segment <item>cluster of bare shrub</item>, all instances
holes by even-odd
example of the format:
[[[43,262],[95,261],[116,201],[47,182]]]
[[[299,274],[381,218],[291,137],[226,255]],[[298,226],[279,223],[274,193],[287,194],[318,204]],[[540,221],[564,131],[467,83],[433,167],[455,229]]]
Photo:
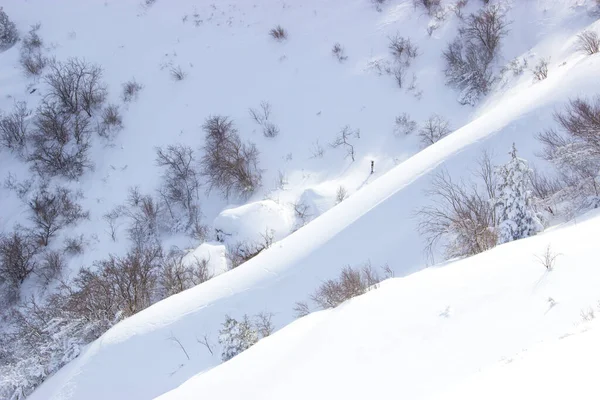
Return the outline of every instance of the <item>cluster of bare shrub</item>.
[[[135,246],[124,256],[111,255],[106,259],[98,262],[91,268],[83,268],[71,280],[59,280],[58,290],[41,303],[32,298],[15,310],[12,317],[16,329],[0,337],[0,343],[11,345],[3,350],[0,372],[4,378],[0,384],[0,394],[7,398],[21,398],[27,395],[48,376],[79,355],[83,347],[97,338],[118,321],[145,309],[155,302],[208,280],[211,276],[203,259],[189,264],[183,261],[184,253],[173,250],[166,255],[159,245],[150,244],[141,247]],[[11,257],[10,253],[5,255],[4,242],[11,242],[11,248],[29,246],[22,243],[22,238],[15,233],[15,237],[2,239],[0,257]],[[38,263],[44,265],[61,264],[60,257],[53,252]],[[28,248],[24,254],[32,258],[33,248]],[[24,266],[25,274],[32,266]]]
[[[339,276],[335,279],[330,279],[323,282],[310,297],[310,301],[316,306],[321,309],[334,308],[346,301],[352,298],[363,294],[370,290],[377,288],[382,279],[381,275],[377,271],[373,269],[370,262],[367,262],[358,267],[354,267],[347,266],[342,269]],[[304,302],[297,302],[294,310],[299,318],[310,313],[310,307],[308,303]],[[387,265],[382,268],[384,273],[385,278],[393,277],[393,272]]]
[[[501,39],[508,33],[506,20],[504,15],[498,6],[486,6],[485,8],[464,18],[457,37],[450,43],[443,54],[446,64],[445,74],[448,84],[460,90],[459,100],[460,104],[475,104],[481,96],[487,95],[496,78],[494,71],[494,64],[498,57],[501,45]]]

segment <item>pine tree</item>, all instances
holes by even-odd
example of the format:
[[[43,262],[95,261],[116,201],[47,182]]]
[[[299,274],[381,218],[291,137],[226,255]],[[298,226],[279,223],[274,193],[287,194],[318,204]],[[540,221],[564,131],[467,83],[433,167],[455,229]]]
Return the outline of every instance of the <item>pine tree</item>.
[[[258,341],[258,334],[252,323],[246,314],[241,321],[239,321],[227,315],[220,331],[219,342],[222,347],[222,352],[221,356],[223,361],[226,361],[234,357],[240,353],[248,349]]]
[[[497,191],[496,189],[497,197],[494,201],[494,205],[496,209],[497,220],[498,238],[498,243],[504,243],[534,235],[542,230],[543,227],[532,205],[532,196],[528,186],[530,186],[529,175],[531,172],[526,160],[522,159],[517,156],[517,150],[514,144],[510,153],[512,159],[506,164],[498,168],[496,172],[498,178]]]

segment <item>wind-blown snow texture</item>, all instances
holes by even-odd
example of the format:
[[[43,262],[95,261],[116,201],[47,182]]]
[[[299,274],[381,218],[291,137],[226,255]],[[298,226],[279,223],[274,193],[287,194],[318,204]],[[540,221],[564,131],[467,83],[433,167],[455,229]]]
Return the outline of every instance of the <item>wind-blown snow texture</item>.
[[[92,220],[79,225],[76,232],[96,232],[98,236],[84,255],[70,264],[72,269],[125,249],[126,241],[111,242],[100,217],[125,198],[128,186],[139,185],[143,192],[156,190],[160,173],[154,165],[154,147],[180,142],[196,147],[202,146],[201,123],[211,114],[231,115],[244,139],[254,140],[260,148],[265,187],[245,204],[227,204],[213,193],[202,203],[206,220],[245,238],[274,228],[279,242],[250,261],[199,286],[169,298],[118,324],[37,390],[31,399],[149,399],[166,393],[194,378],[165,398],[208,396],[227,399],[249,393],[251,398],[330,397],[335,398],[396,397],[425,398],[439,394],[456,382],[543,339],[563,334],[579,316],[579,308],[595,304],[599,277],[591,262],[599,225],[597,216],[541,236],[509,244],[472,259],[409,275],[426,267],[422,241],[416,233],[415,209],[424,203],[429,173],[443,165],[453,176],[465,176],[482,149],[495,149],[500,163],[507,161],[511,143],[516,142],[521,157],[533,161],[538,148],[535,133],[552,125],[552,111],[572,96],[597,94],[599,59],[575,52],[576,35],[585,28],[598,29],[581,0],[509,1],[510,32],[501,51],[503,63],[521,55],[532,63],[541,57],[551,57],[549,78],[534,84],[529,70],[517,77],[508,74],[476,109],[458,105],[455,92],[444,86],[442,50],[456,32],[457,20],[453,13],[430,37],[426,31],[431,17],[413,8],[412,1],[391,0],[378,14],[369,0],[224,2],[158,1],[144,8],[137,1],[63,0],[58,2],[5,0],[4,8],[21,30],[40,20],[40,34],[58,59],[78,55],[103,66],[111,95],[116,101],[120,84],[134,76],[145,88],[124,113],[125,130],[119,134],[114,147],[98,149],[93,156],[97,168],[77,185],[84,192]],[[214,345],[226,314],[236,317],[272,311],[277,330],[294,321],[293,303],[306,299],[321,281],[336,276],[342,267],[369,261],[376,266],[388,263],[399,279],[383,283],[381,288],[336,310],[316,313],[295,322],[222,366],[218,350],[213,356],[196,340],[207,334]],[[398,33],[416,42],[420,53],[408,72],[417,76],[416,90],[399,89],[391,77],[379,77],[369,66],[373,60],[389,58],[387,37]],[[420,123],[435,113],[447,117],[456,132],[420,152],[417,137],[394,137],[393,119],[404,111]],[[0,54],[0,81],[2,109],[9,109],[14,100],[39,101],[17,68],[18,48]],[[266,139],[246,111],[267,99],[282,133],[275,139]],[[327,146],[345,124],[360,130],[356,163],[344,158],[344,151]],[[285,238],[294,227],[290,204],[301,198],[311,203],[314,221]],[[2,191],[1,229],[7,229],[24,217],[16,198]],[[550,240],[562,254],[560,268],[547,275],[535,259]],[[14,160],[2,152],[0,170],[25,175]],[[290,33],[287,41],[276,43],[267,31],[279,23]],[[224,270],[217,245],[205,244],[201,251],[215,255],[214,271]],[[340,64],[330,53],[335,41],[344,46],[349,59]],[[169,76],[170,66],[180,65],[188,74],[185,80],[175,83]],[[341,184],[352,195],[334,208],[335,192]],[[253,222],[240,222],[237,217],[270,222],[252,231]],[[285,172],[288,184],[275,190],[279,170]],[[326,150],[323,158],[314,157],[318,142]],[[178,239],[176,244],[194,247],[199,244]],[[472,0],[465,13],[476,9],[480,3]],[[548,296],[559,304],[548,311]],[[375,174],[370,175],[370,161],[375,159]],[[173,337],[186,348],[188,359]]]

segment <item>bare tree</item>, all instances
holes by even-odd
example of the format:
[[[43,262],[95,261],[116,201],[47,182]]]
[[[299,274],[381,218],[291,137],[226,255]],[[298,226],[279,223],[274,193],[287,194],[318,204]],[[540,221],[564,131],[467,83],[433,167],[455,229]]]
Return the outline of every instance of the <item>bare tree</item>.
[[[78,114],[83,111],[90,117],[101,108],[106,98],[107,92],[106,86],[102,81],[102,70],[99,66],[91,64],[76,58],[71,58],[64,62],[53,60],[49,63],[50,72],[45,79],[50,88],[47,99],[58,103],[63,111],[72,114]]]
[[[443,55],[446,62],[445,74],[450,85],[462,91],[458,100],[463,104],[475,104],[479,97],[488,93],[494,80],[493,64],[499,53],[501,40],[507,33],[507,23],[503,14],[498,6],[489,6],[465,18],[460,28],[458,37],[449,44]]]
[[[448,121],[442,117],[436,114],[434,114],[428,119],[420,129],[418,133],[420,139],[423,146],[426,147],[435,143],[451,133],[450,125]]]
[[[494,247],[496,243],[495,222],[495,212],[490,200],[495,190],[495,183],[489,158],[485,154],[480,163],[480,169],[474,174],[482,179],[480,183],[484,188],[483,192],[476,184],[466,184],[462,182],[454,182],[446,171],[442,171],[433,176],[431,188],[426,192],[432,203],[421,208],[416,212],[419,219],[419,232],[426,237],[427,244],[426,251],[432,256],[435,247],[440,240],[444,241],[446,257],[450,258],[476,254]]]
[[[404,66],[409,67],[412,61],[416,58],[418,54],[418,50],[416,46],[411,42],[410,38],[406,38],[399,36],[399,33],[394,36],[388,38],[389,42],[388,48],[393,57],[395,62]]]
[[[150,195],[141,193],[138,187],[134,187],[129,189],[129,194],[127,200],[127,207],[123,207],[119,211],[129,219],[129,225],[127,229],[129,238],[137,248],[142,248],[149,243],[157,244],[158,237],[164,223],[164,210],[162,204]]]
[[[600,52],[600,38],[596,31],[591,31],[587,30],[578,35],[578,49],[586,54],[591,55]]]
[[[339,186],[336,193],[336,204],[338,204],[345,200],[348,196],[347,190],[346,190],[344,186]]]
[[[20,51],[20,63],[27,76],[39,76],[49,61],[47,59],[42,52],[43,41],[37,32],[41,26],[39,23],[32,26],[27,35],[22,39],[21,43],[22,43]]]
[[[36,273],[44,280],[44,285],[48,285],[52,281],[59,277],[66,266],[66,262],[62,254],[57,251],[51,250],[43,253],[41,261],[36,271]]]
[[[102,111],[98,125],[97,132],[99,136],[109,139],[113,138],[117,133],[123,129],[123,123],[121,114],[118,106],[114,104],[108,104]]]
[[[30,135],[32,144],[32,150],[28,158],[32,163],[32,168],[42,176],[63,176],[69,179],[75,179],[81,176],[84,171],[93,167],[88,155],[91,146],[90,139],[91,134],[90,119],[86,114],[78,113],[74,114],[62,112],[58,103],[43,102],[39,109],[34,123],[35,128]]]
[[[244,198],[249,196],[261,185],[262,173],[258,164],[259,151],[253,143],[243,143],[233,124],[227,117],[219,116],[213,116],[208,118],[203,127],[206,134],[206,140],[204,148],[204,154],[200,162],[201,174],[208,180],[209,190],[218,187],[226,198],[235,193]]]
[[[0,116],[0,144],[9,150],[20,156],[24,155],[28,137],[29,127],[28,117],[31,115],[31,111],[27,108],[27,104],[24,102],[17,102],[12,113],[4,116]]]
[[[7,14],[3,10],[0,6],[0,51],[4,51],[11,47],[17,42],[19,38],[19,34],[15,24],[9,18]]]
[[[173,251],[168,256],[163,259],[158,276],[159,282],[162,292],[162,297],[167,297],[178,293],[205,282],[213,277],[208,268],[208,260],[196,258],[193,262],[187,264],[184,260],[185,254],[179,251]]]
[[[18,229],[8,235],[4,235],[0,236],[0,280],[6,281],[13,289],[17,289],[30,274],[35,271],[38,265],[36,257],[39,252],[39,248],[33,239],[27,234],[20,232],[23,229]]]
[[[227,246],[227,255],[230,265],[230,269],[236,268],[259,254],[259,253],[268,248],[273,244],[274,237],[272,231],[267,230],[265,233],[261,234],[261,240],[257,241],[250,241],[238,242],[231,246]]]
[[[156,148],[157,153],[156,164],[163,168],[162,184],[159,190],[160,195],[164,201],[171,217],[175,221],[180,221],[182,212],[185,216],[185,221],[182,221],[184,230],[189,231],[200,219],[199,193],[200,183],[200,175],[196,168],[196,162],[193,150],[189,147],[182,145],[170,145],[165,148]]]
[[[592,101],[581,98],[571,100],[562,112],[556,112],[554,116],[560,127],[560,132],[550,128],[537,136],[544,146],[542,157],[555,165],[561,176],[562,181],[568,186],[572,187],[580,197],[593,196],[594,207],[600,203],[600,187],[597,180],[598,172],[600,168],[600,96]]]
[[[354,145],[350,141],[351,139],[356,138],[360,138],[360,130],[352,130],[349,125],[345,125],[340,131],[335,139],[330,145],[333,148],[343,147],[346,151],[346,158],[350,157],[354,163],[355,160],[355,152]]]
[[[50,240],[59,230],[72,225],[81,220],[89,218],[89,212],[85,212],[77,202],[77,196],[66,188],[59,186],[50,191],[47,187],[43,186],[36,192],[28,203],[30,211],[30,219],[34,225],[32,232],[42,246],[47,246]]]

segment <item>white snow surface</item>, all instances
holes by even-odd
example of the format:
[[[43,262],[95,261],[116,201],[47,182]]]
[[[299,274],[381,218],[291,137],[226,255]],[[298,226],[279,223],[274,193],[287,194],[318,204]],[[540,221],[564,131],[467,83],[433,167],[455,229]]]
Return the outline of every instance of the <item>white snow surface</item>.
[[[113,101],[117,101],[121,83],[133,77],[145,86],[138,99],[124,110],[125,129],[110,148],[96,144],[93,155],[96,168],[72,186],[82,190],[92,218],[67,233],[91,233],[85,254],[71,261],[72,270],[128,248],[125,237],[113,244],[101,216],[126,198],[128,186],[138,185],[145,193],[158,188],[160,172],[154,164],[155,147],[179,142],[198,148],[204,139],[200,126],[209,114],[231,115],[243,138],[257,142],[265,172],[263,188],[245,203],[230,204],[215,193],[203,197],[202,210],[212,230],[220,226],[233,235],[227,241],[257,238],[269,228],[275,231],[276,244],[241,266],[225,273],[225,245],[172,238],[175,245],[195,249],[189,257],[210,258],[214,279],[162,301],[113,327],[77,358],[39,387],[30,399],[84,400],[211,397],[223,399],[256,398],[445,398],[446,392],[474,396],[486,380],[499,376],[513,377],[517,369],[483,375],[501,360],[568,332],[580,318],[580,310],[597,304],[600,274],[594,264],[600,217],[595,213],[532,238],[504,245],[473,258],[429,268],[416,228],[415,209],[425,203],[430,174],[443,166],[455,177],[467,177],[482,149],[493,150],[503,164],[514,141],[522,157],[535,164],[539,145],[534,134],[555,124],[551,114],[571,97],[598,94],[600,58],[576,53],[575,36],[584,29],[600,29],[587,12],[592,1],[574,0],[507,1],[508,17],[512,22],[502,50],[502,64],[520,55],[533,64],[541,57],[551,57],[549,78],[534,85],[530,70],[515,78],[509,73],[476,109],[456,103],[457,93],[444,85],[442,50],[456,32],[457,20],[453,13],[430,37],[426,31],[431,18],[413,7],[411,0],[390,0],[378,14],[369,0],[245,1],[156,1],[152,7],[142,7],[138,0],[29,0],[4,0],[2,5],[22,31],[39,20],[48,53],[61,60],[74,55],[102,65]],[[369,261],[376,267],[388,263],[397,278],[383,282],[380,288],[330,311],[320,311],[294,322],[294,303],[306,299],[323,280],[335,277],[343,266]],[[272,311],[277,332],[227,363],[221,364],[216,336],[226,314],[236,317]],[[397,32],[414,40],[420,53],[408,72],[416,74],[419,97],[369,70],[369,61],[388,57],[387,38]],[[40,90],[30,96],[29,89],[43,84],[25,80],[18,68],[18,47],[0,54],[0,109],[9,110],[15,100],[27,100],[31,107],[38,103]],[[394,137],[393,119],[403,111],[420,123],[435,112],[448,118],[455,132],[421,152],[416,136]],[[267,99],[282,133],[276,139],[265,139],[246,111]],[[11,192],[0,190],[0,230],[8,230],[25,219],[25,211]],[[344,157],[344,151],[327,146],[345,124],[361,131],[355,163]],[[288,236],[295,226],[292,204],[300,198],[309,204],[314,220]],[[546,272],[536,259],[549,242],[560,254],[555,271]],[[0,172],[26,176],[25,168],[6,153],[0,153]],[[274,43],[266,33],[279,23],[289,31],[288,41]],[[344,45],[349,59],[340,65],[330,54],[334,42]],[[178,64],[189,74],[183,82],[174,82],[167,71]],[[337,187],[344,185],[351,197],[334,207]],[[207,334],[216,351],[213,356],[197,340]],[[323,158],[314,157],[316,142],[325,149]],[[288,180],[283,187],[276,183],[281,171]],[[465,13],[481,5],[472,0]],[[370,175],[370,161],[375,160],[375,173]],[[187,349],[189,360],[174,339]]]

